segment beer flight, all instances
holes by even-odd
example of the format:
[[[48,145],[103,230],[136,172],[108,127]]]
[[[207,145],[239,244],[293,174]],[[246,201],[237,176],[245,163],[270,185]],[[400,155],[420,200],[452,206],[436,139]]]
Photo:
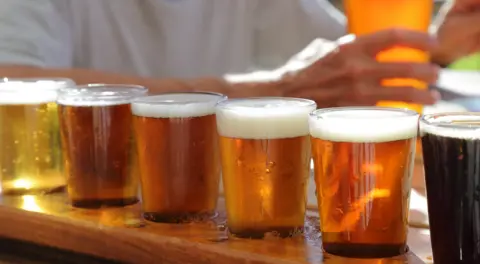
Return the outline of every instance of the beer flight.
[[[327,253],[348,257],[377,258],[397,256],[406,252],[410,187],[418,130],[422,137],[433,251],[436,263],[471,263],[457,261],[467,259],[478,260],[479,209],[480,159],[480,115],[472,113],[429,115],[421,117],[417,112],[405,109],[380,107],[349,107],[318,109],[312,100],[293,98],[255,98],[229,99],[218,93],[192,92],[149,95],[146,88],[128,85],[94,85],[78,86],[68,79],[11,79],[0,82],[0,170],[2,195],[16,195],[35,192],[48,193],[66,185],[71,206],[92,209],[107,206],[125,206],[138,202],[137,192],[140,185],[144,215],[147,220],[164,223],[179,223],[214,218],[221,176],[223,178],[228,228],[231,235],[240,238],[263,238],[268,232],[286,238],[299,233],[304,225],[311,157],[313,158],[323,246]]]

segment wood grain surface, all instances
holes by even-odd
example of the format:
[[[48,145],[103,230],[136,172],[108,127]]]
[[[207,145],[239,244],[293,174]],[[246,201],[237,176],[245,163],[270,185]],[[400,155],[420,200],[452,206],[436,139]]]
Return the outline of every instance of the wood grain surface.
[[[379,260],[367,260],[349,259],[331,256],[323,256],[321,248],[320,237],[317,228],[318,218],[310,217],[306,223],[307,229],[305,237],[285,239],[272,238],[261,240],[253,240],[229,238],[223,226],[225,220],[223,199],[219,200],[219,215],[216,220],[209,223],[175,224],[161,224],[142,221],[139,205],[122,208],[109,208],[94,210],[75,209],[68,205],[64,194],[43,196],[32,196],[2,197],[0,204],[0,236],[22,240],[99,257],[120,261],[126,263],[142,263],[201,264],[205,263],[252,264],[319,264],[323,263],[332,264],[342,263],[377,264],[424,263],[411,253],[396,258]]]

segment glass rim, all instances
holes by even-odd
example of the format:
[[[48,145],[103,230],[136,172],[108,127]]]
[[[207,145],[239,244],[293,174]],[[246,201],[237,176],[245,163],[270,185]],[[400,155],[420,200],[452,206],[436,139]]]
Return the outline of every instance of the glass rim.
[[[73,88],[63,88],[59,90],[58,103],[68,105],[71,103],[75,104],[77,102],[106,102],[130,101],[134,98],[144,96],[148,93],[148,89],[144,86],[129,84],[89,84],[85,85],[77,85]]]
[[[72,88],[76,86],[75,82],[71,79],[65,78],[5,78],[0,79],[0,93],[20,93],[36,91],[43,91],[41,92],[50,91],[58,91],[62,89]]]
[[[214,102],[216,103],[223,100],[229,98],[225,95],[220,93],[215,92],[201,91],[193,91],[191,92],[187,91],[182,92],[172,92],[157,94],[150,95],[136,98],[132,100],[131,104],[137,104],[160,105],[177,105],[200,104],[208,104]],[[154,100],[157,98],[159,99],[163,97],[167,97],[170,95],[211,95],[213,100],[199,100],[177,101],[170,101]]]
[[[351,107],[337,107],[323,108],[312,111],[309,116],[313,118],[324,119],[337,119],[341,120],[344,119],[348,120],[353,118],[354,119],[363,118],[365,117],[353,116],[347,116],[349,115],[332,117],[322,116],[323,115],[327,115],[331,113],[346,111],[379,111],[395,113],[403,113],[404,115],[381,116],[377,116],[368,118],[369,119],[377,119],[398,118],[402,118],[420,116],[418,112],[411,110],[407,108],[383,107],[377,106],[353,106]]]
[[[317,105],[315,101],[309,99],[292,97],[282,97],[274,96],[270,97],[266,96],[267,97],[251,97],[237,98],[229,99],[219,102],[216,107],[218,109],[234,109],[238,107],[239,106],[244,107],[248,107],[248,105],[241,105],[233,106],[231,105],[237,103],[235,102],[250,101],[254,101],[259,100],[257,101],[270,100],[293,101],[296,102],[303,102],[306,104],[300,105],[293,105],[287,106],[285,107],[292,108],[308,108],[314,106],[316,107]],[[254,108],[256,107],[251,107]]]
[[[476,130],[480,129],[480,126],[473,126],[467,123],[452,123],[452,121],[480,121],[480,113],[474,112],[445,112],[443,113],[439,113],[423,115],[420,119],[420,124],[428,126],[441,128],[445,129],[466,130]],[[455,119],[455,117],[467,117],[466,119]],[[443,121],[442,118],[446,118]],[[468,118],[469,117],[473,118]]]

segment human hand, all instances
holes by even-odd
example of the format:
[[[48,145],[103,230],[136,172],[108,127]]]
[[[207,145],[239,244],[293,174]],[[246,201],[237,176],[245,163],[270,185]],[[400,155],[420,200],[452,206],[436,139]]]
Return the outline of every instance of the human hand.
[[[432,104],[439,99],[438,93],[433,91],[416,89],[412,87],[387,87],[381,85],[382,80],[392,78],[408,78],[430,83],[435,82],[438,76],[438,66],[429,63],[407,62],[377,62],[375,58],[378,53],[394,46],[401,46],[413,48],[429,52],[437,46],[436,40],[425,33],[400,29],[391,29],[359,37],[349,42],[341,44],[334,50],[308,67],[293,74],[284,75],[284,81],[289,83],[288,88],[283,92],[283,96],[307,98],[315,100],[320,107],[349,106],[363,106],[374,105],[379,101],[400,101],[427,105]]]
[[[436,33],[439,43],[439,47],[432,52],[432,61],[440,65],[446,66],[463,57],[474,53],[480,51],[480,0],[455,0],[446,14]]]

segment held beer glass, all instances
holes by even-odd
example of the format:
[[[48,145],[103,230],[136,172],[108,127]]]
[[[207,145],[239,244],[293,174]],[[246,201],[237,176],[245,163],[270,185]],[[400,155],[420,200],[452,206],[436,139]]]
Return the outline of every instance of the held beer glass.
[[[421,138],[422,142],[429,218],[434,264],[467,264],[480,263],[480,144],[480,113],[447,113],[422,116],[420,123]]]
[[[321,224],[323,250],[336,256],[378,258],[400,255],[406,252],[407,222],[409,207],[409,199],[419,115],[415,111],[392,108],[370,107],[343,107],[317,110],[310,115],[310,130],[312,142],[312,155],[314,162],[314,170]]]
[[[74,86],[73,80],[65,79],[5,79],[0,82],[0,168],[1,190],[2,194],[23,194],[52,192],[65,186],[65,178],[63,174],[62,157],[60,145],[60,138],[56,100],[59,89]]]
[[[359,36],[390,28],[402,28],[420,31],[427,32],[430,24],[433,10],[433,0],[344,0],[345,11],[348,21],[348,32]],[[396,47],[379,54],[377,60],[385,62],[405,61],[414,62],[428,62],[429,56],[424,52],[413,49],[401,47]],[[384,80],[384,85],[389,86],[412,86],[421,89],[426,89],[427,85],[415,80],[400,79]],[[386,102],[379,102],[379,106],[387,106],[403,108],[408,108],[416,111],[422,113],[422,105],[408,104],[400,102]]]
[[[216,126],[215,107],[219,101],[226,99],[225,95],[204,92],[186,93],[172,93],[145,97],[134,100],[132,104],[132,111],[134,118],[134,129],[136,138],[142,193],[142,198],[144,217],[151,221],[176,223],[198,221],[212,217],[215,213],[217,203],[221,170]]]
[[[261,238],[268,234],[283,237],[294,235],[303,228],[307,198],[306,193],[310,170],[310,141],[308,133],[308,114],[316,108],[316,104],[312,101],[304,99],[288,98],[272,98],[266,97],[229,100],[219,103],[217,107],[217,125],[220,138],[220,144],[224,189],[227,213],[227,224],[231,234],[238,237],[251,238]]]
[[[61,91],[58,98],[61,135],[67,181],[68,194],[72,205],[76,207],[95,208],[103,206],[119,206],[132,204],[138,201],[137,196],[138,186],[137,175],[137,162],[134,147],[132,128],[132,118],[130,103],[134,98],[147,94],[147,89],[139,86],[115,85],[88,85]]]

